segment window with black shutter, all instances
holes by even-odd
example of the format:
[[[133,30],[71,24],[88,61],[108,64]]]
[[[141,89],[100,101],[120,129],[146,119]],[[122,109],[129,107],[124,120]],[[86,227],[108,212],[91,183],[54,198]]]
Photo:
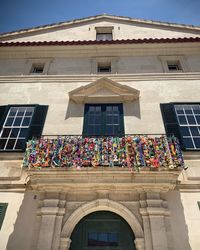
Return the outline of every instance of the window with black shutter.
[[[39,137],[41,136],[44,123],[47,112],[48,106],[42,105],[9,105],[5,106],[0,106],[0,119],[1,117],[0,124],[0,151],[23,151],[25,148],[27,140],[33,137]]]
[[[6,203],[0,203],[0,231],[4,220],[4,219],[7,207],[8,204]]]
[[[124,134],[124,130],[123,109],[123,105],[121,104],[86,104],[85,107],[84,121],[83,132],[83,136],[123,136]]]
[[[190,150],[200,150],[200,104],[198,103],[169,103],[165,104],[161,104],[161,109],[164,123],[166,131],[166,134],[169,135],[173,134],[177,137],[178,137],[180,142],[183,149]]]

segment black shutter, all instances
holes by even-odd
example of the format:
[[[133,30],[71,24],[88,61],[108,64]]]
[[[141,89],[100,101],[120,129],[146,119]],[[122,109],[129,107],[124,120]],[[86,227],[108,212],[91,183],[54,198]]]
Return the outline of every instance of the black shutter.
[[[1,229],[5,215],[7,207],[8,204],[6,203],[0,203],[0,231]]]
[[[89,105],[87,104],[85,104],[84,113],[84,118],[83,131],[82,136],[84,137],[88,135],[88,117]]]
[[[170,103],[166,103],[168,104],[160,104],[160,106],[164,123],[165,128],[167,136],[169,136],[173,135],[177,137],[178,138],[182,149],[185,149],[181,134],[179,128],[179,126],[175,111],[174,106],[174,104]]]
[[[123,108],[123,104],[119,104],[119,113],[120,111],[119,119],[120,126],[119,130],[120,129],[118,137],[119,136],[124,136],[125,135],[124,132],[124,119]]]
[[[37,105],[36,104],[34,113],[29,130],[29,134],[28,139],[35,138],[39,138],[42,134],[42,132],[43,128],[47,113],[48,107],[47,105]]]
[[[0,106],[0,132],[1,130],[1,129],[3,125],[6,118],[7,113],[9,109],[9,105],[4,105],[6,106]]]

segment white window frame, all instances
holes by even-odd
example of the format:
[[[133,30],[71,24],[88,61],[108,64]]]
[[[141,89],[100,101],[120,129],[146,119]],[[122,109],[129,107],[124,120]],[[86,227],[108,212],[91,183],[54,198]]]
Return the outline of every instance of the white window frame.
[[[31,59],[31,58],[27,60],[25,69],[24,74],[27,75],[31,75],[35,76],[40,75],[47,75],[49,70],[50,65],[53,59],[52,58],[48,58],[44,59],[37,58]],[[33,73],[32,70],[34,66],[35,65],[44,65],[43,72],[41,73]]]
[[[181,55],[179,56],[180,55],[177,55],[173,56],[159,56],[159,58],[161,62],[163,69],[164,72],[167,73],[179,73],[188,72],[189,70],[189,68],[186,61],[185,57]],[[178,70],[169,70],[168,65],[169,63],[173,63],[178,64],[180,69]]]

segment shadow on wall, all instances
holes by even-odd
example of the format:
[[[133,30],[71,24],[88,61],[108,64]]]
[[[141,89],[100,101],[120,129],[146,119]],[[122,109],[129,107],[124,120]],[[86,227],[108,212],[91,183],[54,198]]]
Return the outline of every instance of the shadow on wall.
[[[124,116],[136,117],[140,119],[141,119],[140,104],[139,99],[133,102],[128,103],[124,103],[123,108],[124,106]]]
[[[188,228],[185,220],[184,209],[183,205],[182,204],[180,193],[179,191],[170,191],[172,192],[168,192],[167,196],[168,206],[170,211],[171,229],[174,243],[175,247],[176,250],[192,250],[190,246],[189,241]]]
[[[77,104],[74,102],[70,100],[69,101],[65,117],[65,121],[66,120],[71,117],[83,117],[84,113],[84,105],[82,104]]]
[[[65,117],[65,120],[69,119],[71,117],[83,117],[84,115],[84,104],[77,104],[74,102],[70,100],[69,101]],[[140,104],[139,99],[133,102],[123,104],[124,112],[124,116],[136,117],[140,119],[141,119]]]
[[[25,195],[24,193],[24,198],[22,202],[21,206],[18,212],[16,221],[14,225],[14,229],[8,240],[7,246],[6,250],[29,250],[33,249],[33,240],[34,230],[36,225],[36,221],[37,201],[36,196],[31,192],[26,191]]]

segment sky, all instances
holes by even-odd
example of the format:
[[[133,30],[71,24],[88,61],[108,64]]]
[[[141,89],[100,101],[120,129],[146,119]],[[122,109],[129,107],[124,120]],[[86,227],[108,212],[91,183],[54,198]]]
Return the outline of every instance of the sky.
[[[186,24],[200,26],[200,0],[31,0],[0,0],[0,33],[9,32],[17,30],[50,24],[60,22],[68,21],[74,19],[97,15],[105,13],[107,14],[152,20],[157,21],[169,22],[173,23]]]

